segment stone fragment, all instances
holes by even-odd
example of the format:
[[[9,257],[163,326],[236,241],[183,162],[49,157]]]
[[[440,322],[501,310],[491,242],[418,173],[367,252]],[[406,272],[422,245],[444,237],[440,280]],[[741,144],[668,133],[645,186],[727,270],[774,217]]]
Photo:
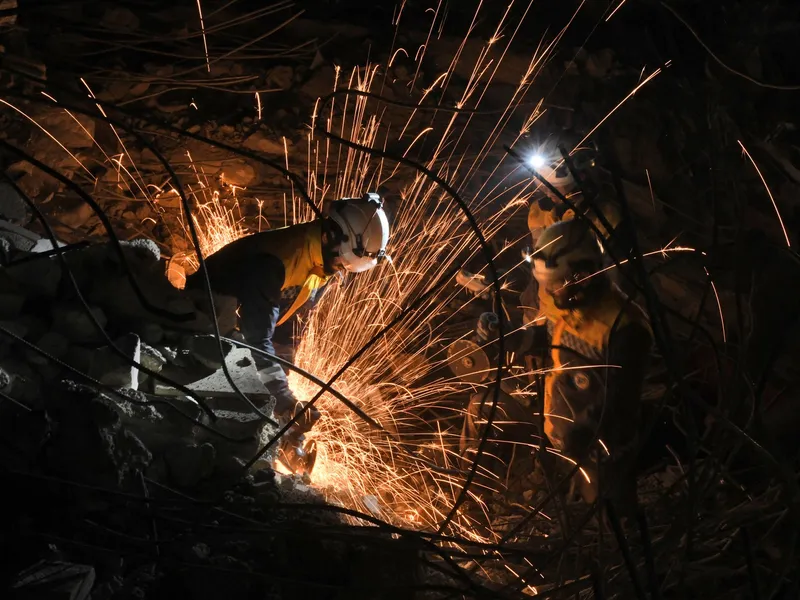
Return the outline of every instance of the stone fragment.
[[[56,359],[61,359],[67,354],[69,347],[69,340],[61,334],[55,331],[49,331],[36,341],[36,346],[41,350]],[[32,350],[28,350],[26,354],[29,361],[34,364],[44,366],[51,364],[51,361],[46,357]]]
[[[125,360],[108,347],[95,351],[92,358],[92,362],[89,374],[104,384],[117,388],[138,389],[138,380],[139,368]],[[128,334],[114,341],[115,345],[129,358],[137,363],[141,362],[141,345],[139,337],[134,334]]]
[[[258,181],[258,175],[254,167],[242,160],[236,160],[225,164],[219,173],[220,179],[227,184],[243,188],[256,184]]]
[[[162,342],[164,335],[164,331],[162,326],[156,323],[148,322],[142,322],[133,330],[139,335],[143,342],[154,346]]]
[[[212,473],[216,455],[216,451],[213,445],[207,442],[199,445],[193,444],[185,444],[175,445],[168,449],[164,455],[170,477],[175,484],[183,488],[190,488],[195,486]]]
[[[58,424],[50,440],[44,460],[49,473],[75,481],[107,487],[123,486],[130,483],[137,472],[145,468],[152,460],[152,455],[139,438],[123,425],[119,411],[114,403],[88,386],[70,384],[64,389],[54,390],[50,393],[48,412]]]
[[[28,209],[26,203],[14,188],[6,182],[0,182],[0,218],[8,221],[12,223],[24,223],[28,217]]]
[[[52,257],[44,257],[37,260],[28,261],[22,264],[9,266],[4,272],[14,280],[26,294],[34,296],[55,296],[62,276],[62,270],[56,259]]]
[[[57,215],[58,220],[63,224],[72,229],[77,229],[83,226],[92,216],[94,212],[91,206],[81,199],[69,205],[64,204],[59,206],[60,210]]]
[[[162,345],[155,347],[163,357],[169,362],[174,362],[177,358],[178,354],[176,350],[170,347]]]
[[[94,145],[95,119],[77,112],[69,113],[60,108],[47,106],[43,106],[36,110],[32,117],[42,128],[46,130],[56,139],[70,149],[90,148]],[[49,136],[41,132],[37,136],[43,140],[47,139],[49,144],[55,146]],[[68,157],[74,166],[74,160]]]
[[[41,239],[37,241],[31,249],[31,252],[38,253],[49,252],[55,248],[50,240],[45,238],[41,238]],[[56,240],[59,247],[63,247],[67,245],[66,243]]]
[[[243,144],[246,148],[267,154],[274,155],[283,155],[286,148],[282,139],[277,136],[272,136],[268,137],[265,133],[258,131],[247,137]],[[291,143],[287,142],[287,147],[291,147]]]
[[[143,342],[141,344],[141,364],[146,368],[158,373],[167,362],[166,358],[155,348]]]
[[[607,48],[601,50],[597,53],[591,54],[587,57],[584,66],[587,73],[590,77],[600,79],[606,77],[610,72],[613,66],[614,60],[614,54],[613,50]]]
[[[9,292],[0,292],[0,320],[13,319],[19,316],[20,313],[25,302],[25,296],[19,293]]]
[[[168,281],[177,289],[185,289],[187,274],[182,260],[174,256],[168,261],[166,273]]]
[[[71,345],[64,359],[67,364],[80,372],[88,374],[91,368],[92,360],[94,353],[92,349],[77,345]]]
[[[0,236],[0,266],[4,266],[10,263],[12,256],[13,252],[13,248],[11,242],[4,237]]]
[[[204,335],[200,336],[193,336],[189,339],[187,348],[195,359],[209,369],[220,369],[222,365],[222,360],[218,343],[215,336],[211,335]],[[227,356],[233,346],[228,342],[221,340],[223,356]]]
[[[80,344],[99,343],[105,339],[97,329],[92,320],[84,309],[65,306],[56,306],[52,312],[53,324],[53,330],[62,334],[74,343]],[[107,319],[103,310],[97,307],[90,307],[91,313],[104,329],[107,324]]]
[[[6,321],[0,321],[0,328],[18,337],[23,338],[28,334],[28,326],[24,321],[17,319],[18,320]],[[0,358],[9,350],[16,340],[2,331],[0,331]]]
[[[294,76],[294,69],[290,66],[282,65],[271,68],[267,73],[266,78],[267,84],[286,91],[292,87]]]
[[[34,246],[42,237],[7,220],[0,220],[0,237],[7,239],[15,250],[27,252],[31,251]]]

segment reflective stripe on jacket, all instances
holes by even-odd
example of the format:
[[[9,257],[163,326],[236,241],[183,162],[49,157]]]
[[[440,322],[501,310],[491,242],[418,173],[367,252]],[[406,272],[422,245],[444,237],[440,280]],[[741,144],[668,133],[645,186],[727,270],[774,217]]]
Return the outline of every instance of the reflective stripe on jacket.
[[[631,324],[640,325],[650,332],[648,320],[643,311],[615,287],[600,298],[596,304],[581,311],[562,310],[555,307],[551,297],[545,293],[540,295],[541,311],[546,318],[550,335],[552,368],[545,377],[545,433],[556,448],[563,449],[565,437],[576,423],[598,425],[606,402],[610,369],[619,370],[619,365],[607,365],[611,336]],[[627,377],[628,373],[614,372],[615,376]],[[631,406],[630,411],[636,411],[639,407]]]

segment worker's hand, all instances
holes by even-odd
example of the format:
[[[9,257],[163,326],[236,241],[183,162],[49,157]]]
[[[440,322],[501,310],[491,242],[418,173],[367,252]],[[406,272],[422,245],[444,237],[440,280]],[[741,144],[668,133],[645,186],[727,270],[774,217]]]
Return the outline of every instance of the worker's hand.
[[[476,329],[476,334],[479,340],[484,343],[492,341],[498,337],[498,333],[499,317],[494,312],[485,312],[479,318]]]
[[[480,274],[474,274],[464,269],[460,269],[456,276],[457,283],[462,286],[470,294],[485,299],[489,297],[491,289],[491,285],[485,276]]]

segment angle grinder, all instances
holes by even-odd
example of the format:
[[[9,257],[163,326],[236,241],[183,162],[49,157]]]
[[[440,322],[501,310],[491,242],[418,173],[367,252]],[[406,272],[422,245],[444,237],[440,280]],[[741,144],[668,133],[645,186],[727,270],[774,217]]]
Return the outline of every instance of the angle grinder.
[[[312,407],[280,438],[277,459],[292,473],[300,475],[310,474],[314,467],[317,455],[316,440],[306,440],[305,434],[312,429],[321,416],[316,407]],[[279,419],[282,424],[286,423],[300,412],[305,406],[305,402],[298,402],[292,415],[279,415]]]
[[[487,381],[499,363],[495,343],[483,341],[477,333],[468,338],[457,340],[450,345],[447,351],[447,363],[452,373],[463,382],[479,384]],[[485,325],[488,326],[489,332],[496,333],[499,321],[496,315],[489,313],[485,313],[487,316]]]

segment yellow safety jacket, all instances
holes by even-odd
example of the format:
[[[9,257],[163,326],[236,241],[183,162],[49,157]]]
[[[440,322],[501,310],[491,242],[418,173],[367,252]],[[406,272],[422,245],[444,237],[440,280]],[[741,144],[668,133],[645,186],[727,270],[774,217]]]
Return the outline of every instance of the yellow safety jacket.
[[[313,291],[325,285],[331,276],[325,274],[322,250],[322,223],[318,220],[309,222],[265,231],[242,238],[224,247],[206,259],[207,266],[218,282],[236,276],[233,270],[235,265],[259,255],[270,255],[280,260],[284,268],[284,277],[281,287],[281,291],[300,286],[300,290],[292,304],[279,319],[276,325],[280,325],[290,318],[309,298]]]
[[[535,242],[543,229],[561,221],[568,221],[575,218],[574,210],[559,202],[554,202],[548,197],[544,197],[537,200],[532,201],[528,212],[527,223]],[[613,229],[617,227],[621,220],[618,210],[611,204],[598,199],[598,206],[602,213]],[[593,210],[587,209],[587,215],[592,222],[604,235],[608,236],[609,234]],[[580,207],[581,199],[581,194],[577,194],[570,199]]]
[[[581,310],[561,310],[554,305],[552,297],[544,292],[539,294],[541,316],[546,317],[550,337],[552,366],[545,377],[544,419],[545,433],[556,448],[563,449],[564,436],[575,420],[600,416],[586,413],[602,406],[607,390],[607,380],[610,369],[618,367],[606,365],[611,334],[634,322],[640,324],[653,336],[646,316],[640,307],[630,301],[621,291],[614,287],[603,295],[596,304]]]
[[[323,287],[331,277],[325,274],[322,252],[322,229],[320,221],[312,221],[307,223],[276,229],[263,233],[259,245],[265,253],[272,254],[281,260],[285,269],[285,277],[282,290],[298,286],[302,286],[292,305],[286,310],[277,323],[279,327],[305,304],[313,291]]]

